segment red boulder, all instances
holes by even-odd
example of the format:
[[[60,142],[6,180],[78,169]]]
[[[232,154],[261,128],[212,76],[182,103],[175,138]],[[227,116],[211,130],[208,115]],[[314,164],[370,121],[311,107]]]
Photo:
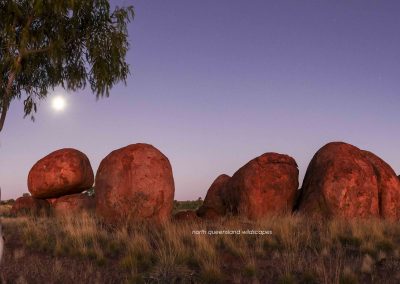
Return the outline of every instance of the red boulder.
[[[73,195],[68,195],[57,198],[53,205],[54,210],[56,214],[61,215],[70,215],[82,212],[84,211],[89,212],[94,211],[95,207],[95,201],[94,197],[91,197],[85,194],[71,194]]]
[[[369,160],[374,170],[377,179],[378,185],[378,190],[379,212],[381,217],[394,220],[400,220],[400,182],[393,169],[384,161],[373,153],[366,151],[362,151],[364,156]]]
[[[128,219],[136,219],[138,220],[149,219],[159,222],[165,221],[171,217],[174,197],[174,183],[171,166],[168,158],[153,146],[146,144],[133,144],[114,151],[102,160],[96,175],[96,192],[95,196],[96,204],[96,213],[101,217],[107,221],[112,222],[124,221]]]
[[[347,218],[361,217],[361,218],[382,216],[386,218],[399,219],[400,191],[400,187],[399,182],[393,170],[382,160],[370,152],[363,151],[352,145],[341,142],[332,142],[321,148],[314,156],[308,167],[301,191],[298,206],[298,210],[306,214],[316,215],[328,217],[335,216]]]
[[[226,185],[230,178],[227,174],[223,174],[217,177],[208,190],[206,196],[202,205],[197,212],[198,216],[203,217],[207,217],[205,216],[211,214],[208,212],[213,212],[212,215],[221,216],[225,215],[226,211],[226,207],[225,200],[224,196],[223,196]]]
[[[54,198],[70,194],[79,193],[92,187],[94,179],[94,174],[87,156],[83,153],[75,149],[65,148],[51,153],[40,160],[33,166],[28,175],[28,188],[33,197],[45,199]]]
[[[298,168],[294,159],[290,156],[274,153],[265,153],[249,162],[237,171],[227,183],[225,193],[225,197],[229,208],[233,213],[246,216],[250,219],[258,219],[266,216],[284,214],[282,213],[291,212],[293,206],[297,188],[298,188]]]
[[[37,199],[33,197],[29,196],[24,196],[16,199],[16,200],[12,207],[11,212],[12,214],[17,215],[45,215],[49,213],[50,209],[50,204],[45,200]]]

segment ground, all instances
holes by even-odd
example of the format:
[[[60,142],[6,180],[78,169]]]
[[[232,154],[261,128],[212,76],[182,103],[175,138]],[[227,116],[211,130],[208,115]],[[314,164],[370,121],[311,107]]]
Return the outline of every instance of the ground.
[[[400,283],[400,224],[376,219],[362,220],[331,220],[327,221],[295,216],[273,217],[255,222],[237,218],[225,218],[220,220],[183,223],[170,223],[159,225],[146,223],[124,224],[113,226],[102,223],[93,216],[86,214],[67,217],[2,217],[2,221],[6,240],[4,257],[0,266],[2,283],[9,283],[378,283]],[[247,228],[264,234],[244,234]],[[233,230],[242,234],[232,234]]]

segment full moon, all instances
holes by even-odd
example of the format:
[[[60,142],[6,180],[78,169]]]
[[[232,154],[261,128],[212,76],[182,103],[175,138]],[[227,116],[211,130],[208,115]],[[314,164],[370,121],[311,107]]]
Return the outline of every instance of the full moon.
[[[64,97],[60,96],[57,96],[53,98],[52,103],[52,108],[56,111],[60,111],[64,110],[66,106],[66,102]]]

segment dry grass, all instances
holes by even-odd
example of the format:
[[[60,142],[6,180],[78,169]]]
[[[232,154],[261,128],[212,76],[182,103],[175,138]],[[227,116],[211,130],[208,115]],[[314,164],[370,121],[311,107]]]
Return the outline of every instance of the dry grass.
[[[0,216],[10,215],[11,210],[12,206],[13,205],[7,204],[4,204],[0,205]]]
[[[112,265],[112,273],[123,277],[125,282],[140,283],[228,283],[234,280],[243,283],[370,283],[382,281],[386,283],[400,283],[400,224],[377,220],[337,220],[325,221],[293,216],[273,217],[255,222],[237,219],[225,219],[213,222],[175,223],[157,225],[145,223],[127,224],[116,227],[106,226],[92,216],[85,214],[73,217],[51,218],[3,218],[6,235],[20,236],[22,245],[14,249],[12,258],[19,261],[31,253],[40,253],[53,257],[51,270],[57,275],[75,273],[58,261],[62,258],[91,260],[85,271],[94,282],[102,283],[97,268],[103,269]],[[272,230],[272,235],[192,234],[192,230],[247,230]],[[23,274],[19,280],[13,278],[13,282],[23,282]]]

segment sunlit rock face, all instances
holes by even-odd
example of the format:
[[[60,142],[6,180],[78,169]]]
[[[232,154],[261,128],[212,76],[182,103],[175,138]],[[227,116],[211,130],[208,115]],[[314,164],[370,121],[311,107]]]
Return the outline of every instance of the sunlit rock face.
[[[224,195],[226,200],[228,210],[235,214],[245,216],[250,219],[259,219],[267,216],[278,215],[291,212],[295,199],[296,191],[298,188],[298,177],[299,171],[295,161],[291,156],[274,153],[265,153],[249,162],[237,171],[227,183]]]
[[[380,216],[387,219],[398,220],[400,219],[400,182],[393,169],[384,161],[373,153],[366,151],[362,151],[364,156],[369,160],[374,170],[377,179],[378,187],[378,196],[379,210]]]
[[[24,196],[16,199],[16,200],[12,207],[11,212],[12,214],[20,216],[23,215],[44,215],[49,213],[50,211],[50,204],[45,200],[38,199],[31,196]]]
[[[31,169],[28,176],[28,189],[33,197],[43,199],[56,198],[65,195],[79,193],[92,187],[94,180],[94,174],[88,158],[85,154],[75,149],[65,148],[51,153],[38,161]]]
[[[56,199],[52,206],[54,211],[56,215],[71,215],[84,212],[90,212],[94,211],[95,207],[95,201],[94,197],[91,197],[85,194],[79,194],[66,195]]]
[[[381,217],[393,219],[399,219],[400,183],[392,168],[378,157],[370,152],[363,151],[352,145],[341,142],[332,142],[321,148],[314,156],[308,167],[302,187],[298,204],[298,211],[307,214],[328,217],[337,216],[347,218],[354,218]]]
[[[114,222],[130,220],[153,220],[157,222],[163,222],[170,218],[172,213],[174,194],[174,183],[171,165],[167,157],[154,147],[147,144],[133,144],[114,151],[102,160],[96,175],[96,213],[105,220],[110,222]]]
[[[197,213],[200,217],[209,219],[213,219],[215,217],[224,216],[226,213],[225,195],[224,197],[225,189],[226,185],[230,178],[227,174],[223,174],[218,176],[212,184],[208,190],[202,206],[198,209]]]

